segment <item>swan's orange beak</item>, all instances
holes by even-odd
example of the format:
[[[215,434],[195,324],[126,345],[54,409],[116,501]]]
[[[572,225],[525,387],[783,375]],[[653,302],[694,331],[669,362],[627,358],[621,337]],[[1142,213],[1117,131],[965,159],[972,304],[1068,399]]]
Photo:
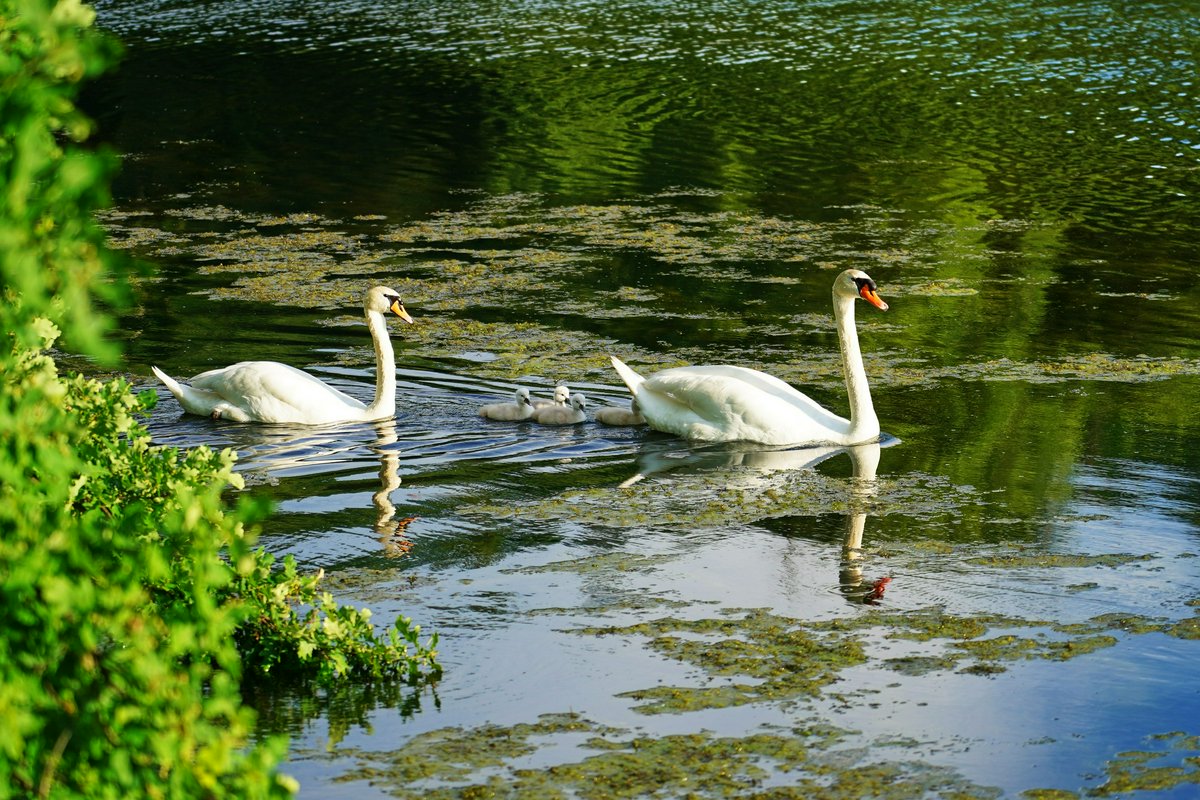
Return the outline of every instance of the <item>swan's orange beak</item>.
[[[405,309],[400,300],[396,300],[390,307],[390,310],[406,322],[412,324],[414,321]]]
[[[860,296],[869,303],[881,310],[886,311],[889,307],[887,303],[880,297],[872,286],[868,284],[863,284],[860,289]]]

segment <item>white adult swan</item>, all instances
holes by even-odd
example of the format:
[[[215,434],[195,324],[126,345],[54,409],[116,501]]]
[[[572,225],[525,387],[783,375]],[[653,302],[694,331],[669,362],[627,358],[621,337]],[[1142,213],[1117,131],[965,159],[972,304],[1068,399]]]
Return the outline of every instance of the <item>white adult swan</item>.
[[[854,320],[854,300],[860,297],[883,311],[889,307],[878,295],[875,282],[863,271],[852,269],[842,272],[833,283],[833,303],[850,406],[850,420],[839,417],[781,380],[757,370],[729,365],[684,367],[664,370],[645,379],[614,356],[611,361],[636,399],[642,413],[651,428],[690,439],[709,441],[748,441],[772,445],[822,444],[851,445],[876,440],[881,430],[870,395]]]
[[[177,382],[156,367],[151,368],[188,413],[241,422],[316,424],[378,420],[394,416],[396,384],[394,354],[387,330],[385,315],[389,310],[408,323],[413,322],[397,292],[381,285],[367,290],[364,300],[364,309],[376,356],[376,393],[372,404],[365,405],[307,373],[282,363],[267,361],[247,361],[199,374],[185,384]]]

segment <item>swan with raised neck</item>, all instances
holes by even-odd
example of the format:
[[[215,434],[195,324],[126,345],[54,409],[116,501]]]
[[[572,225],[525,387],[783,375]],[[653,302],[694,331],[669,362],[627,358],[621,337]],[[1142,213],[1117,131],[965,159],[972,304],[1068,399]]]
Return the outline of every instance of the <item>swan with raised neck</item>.
[[[780,379],[758,370],[730,365],[692,366],[664,370],[644,378],[613,355],[612,363],[638,403],[642,416],[651,428],[690,439],[706,441],[745,441],[771,445],[851,445],[876,440],[881,432],[863,363],[854,316],[855,301],[861,299],[883,311],[889,307],[879,296],[875,282],[865,272],[851,268],[839,274],[833,283],[833,306],[850,409],[850,419],[838,416]]]
[[[374,347],[376,372],[375,396],[370,404],[365,404],[299,369],[274,361],[246,361],[202,373],[185,382],[177,381],[156,367],[151,369],[188,413],[239,422],[324,424],[385,419],[394,416],[396,384],[394,353],[384,316],[390,311],[408,323],[413,322],[397,292],[384,286],[374,286],[366,292],[362,306]]]

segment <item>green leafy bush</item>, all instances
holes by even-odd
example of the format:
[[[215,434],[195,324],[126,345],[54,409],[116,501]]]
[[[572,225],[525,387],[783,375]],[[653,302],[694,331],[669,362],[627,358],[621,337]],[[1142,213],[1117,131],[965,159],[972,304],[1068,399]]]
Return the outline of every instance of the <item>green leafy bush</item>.
[[[231,585],[231,568],[217,556],[221,541],[228,541],[230,558],[244,560],[249,548],[237,515],[224,513],[221,491],[228,481],[231,456],[198,451],[181,460],[108,433],[136,430],[131,412],[142,404],[123,384],[59,378],[49,357],[7,351],[0,360],[4,381],[0,412],[0,706],[0,796],[113,797],[286,796],[295,785],[274,771],[286,745],[278,739],[247,749],[254,717],[240,702],[241,661],[232,639],[246,612],[237,604],[219,600]],[[135,472],[109,472],[110,467],[142,462]]]
[[[272,569],[273,557],[259,549],[252,569],[236,581],[237,592],[248,607],[249,618],[237,631],[237,642],[244,659],[258,677],[278,673],[327,685],[336,679],[346,678],[362,681],[402,678],[414,682],[441,674],[436,659],[437,633],[424,645],[419,642],[420,627],[404,617],[399,618],[383,639],[375,633],[370,610],[339,605],[330,593],[319,589],[322,574],[299,576],[294,559],[286,557],[281,570]],[[298,603],[310,607],[302,615],[298,610]]]
[[[113,156],[63,146],[84,140],[92,133],[92,124],[72,103],[80,83],[111,66],[120,49],[115,41],[91,28],[95,13],[77,0],[0,0],[0,245],[7,307],[0,313],[5,331],[26,349],[37,349],[42,339],[29,323],[42,315],[60,324],[71,347],[111,361],[117,349],[102,338],[111,323],[107,316],[95,313],[96,301],[119,305],[126,295],[121,280],[100,280],[102,274],[117,277],[122,263],[106,255],[102,233],[89,212],[108,203],[108,179],[116,165]]]
[[[341,607],[319,588],[320,576],[299,576],[292,561],[277,570],[270,555],[253,547],[253,524],[266,510],[246,497],[230,508],[223,493],[241,485],[232,452],[155,448],[137,417],[153,405],[153,392],[135,396],[126,382],[60,376],[47,352],[60,335],[73,348],[98,359],[113,359],[116,350],[104,340],[107,306],[119,306],[125,294],[122,266],[109,255],[90,213],[106,201],[112,159],[70,145],[88,136],[90,124],[72,105],[77,84],[112,63],[117,47],[91,28],[92,12],[76,0],[0,0],[0,318],[5,336],[0,347],[0,797],[270,797],[291,795],[297,784],[276,771],[287,745],[280,737],[252,743],[254,715],[241,701],[242,672],[290,676],[319,681],[415,678],[436,674],[435,637],[422,647],[417,628],[402,618],[384,638],[376,635],[367,611]]]

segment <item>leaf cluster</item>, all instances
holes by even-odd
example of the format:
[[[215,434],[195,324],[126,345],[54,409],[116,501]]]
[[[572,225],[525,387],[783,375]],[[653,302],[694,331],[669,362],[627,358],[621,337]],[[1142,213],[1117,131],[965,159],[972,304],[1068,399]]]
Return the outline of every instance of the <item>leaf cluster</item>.
[[[437,634],[433,633],[425,645],[419,641],[421,628],[406,617],[400,617],[383,637],[376,633],[370,609],[340,605],[331,593],[320,588],[323,571],[307,576],[299,574],[293,557],[285,557],[281,569],[273,569],[274,557],[260,549],[255,551],[253,568],[236,579],[236,591],[247,607],[249,617],[237,632],[237,644],[247,664],[253,666],[253,679],[279,675],[310,680],[325,686],[340,678],[364,682],[404,678],[413,684],[426,677],[437,678],[441,671],[436,659]]]
[[[117,356],[116,347],[103,338],[112,321],[97,308],[120,304],[127,296],[124,282],[101,277],[119,277],[125,266],[103,247],[103,233],[90,212],[109,203],[109,180],[117,164],[112,153],[71,146],[89,137],[93,124],[74,104],[81,82],[102,72],[116,60],[120,49],[116,41],[92,28],[95,12],[77,0],[0,0],[0,257],[4,263],[4,292],[7,302],[0,316],[4,329],[26,348],[36,348],[39,336],[28,326],[32,319],[43,316],[59,323],[70,345],[109,362]]]

